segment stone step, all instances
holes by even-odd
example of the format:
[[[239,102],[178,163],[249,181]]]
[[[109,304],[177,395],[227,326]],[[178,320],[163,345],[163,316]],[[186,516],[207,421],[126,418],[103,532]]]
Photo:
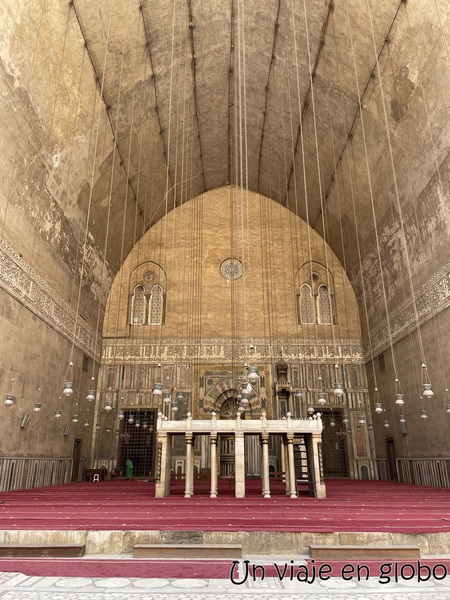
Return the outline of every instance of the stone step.
[[[136,544],[133,548],[133,557],[136,558],[228,558],[242,558],[242,546],[238,544]]]
[[[310,557],[316,559],[357,559],[361,558],[366,559],[382,560],[387,559],[413,559],[420,558],[420,547],[413,545],[387,545],[383,546],[361,545],[310,545]]]
[[[83,557],[85,554],[85,544],[28,544],[24,545],[18,544],[0,544],[0,557],[51,557],[74,558]]]

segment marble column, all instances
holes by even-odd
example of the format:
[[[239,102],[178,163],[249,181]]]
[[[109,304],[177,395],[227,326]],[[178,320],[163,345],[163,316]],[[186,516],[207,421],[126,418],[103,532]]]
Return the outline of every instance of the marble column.
[[[312,481],[314,497],[321,498],[326,498],[326,488],[323,474],[322,451],[322,437],[320,433],[318,434],[312,434],[307,436],[307,442],[308,460]]]
[[[191,432],[186,433],[186,452],[185,475],[185,492],[184,497],[187,498],[191,497],[192,493],[193,483],[193,436]]]
[[[192,497],[193,494],[194,496],[194,490],[195,468],[194,470],[195,461],[194,444],[195,438],[193,435],[192,439],[192,443],[191,462],[190,476],[189,489]]]
[[[235,432],[235,496],[239,498],[245,498],[245,455],[244,432]]]
[[[269,450],[268,446],[269,438],[269,433],[261,433],[262,443],[262,493],[265,498],[270,498],[270,490],[269,467]]]
[[[218,485],[218,473],[217,450],[217,433],[211,433],[210,438],[210,465],[211,479],[210,498],[216,498],[218,494],[217,483]]]
[[[168,434],[165,432],[158,432],[157,437],[157,447],[158,455],[157,459],[158,463],[157,468],[159,471],[159,479],[157,479],[155,487],[155,497],[164,497],[170,494],[171,465],[172,461],[172,435]]]
[[[288,434],[287,440],[288,444],[288,454],[289,472],[290,494],[291,499],[297,497],[295,472],[294,455],[293,434]]]
[[[282,469],[284,473],[285,493],[286,495],[290,495],[290,487],[289,466],[288,447],[286,438],[283,436],[282,440],[281,453],[282,465]]]

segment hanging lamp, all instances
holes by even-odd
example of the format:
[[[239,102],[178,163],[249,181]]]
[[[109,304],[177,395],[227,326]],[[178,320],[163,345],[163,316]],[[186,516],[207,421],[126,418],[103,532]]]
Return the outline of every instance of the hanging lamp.
[[[64,385],[63,394],[67,397],[68,397],[72,396],[73,392],[73,364],[72,360],[69,364],[66,374],[66,380],[64,381]]]
[[[404,402],[402,389],[398,378],[396,376],[395,383],[395,404],[398,405],[404,405]]]
[[[86,398],[87,401],[91,402],[95,400],[95,388],[94,381],[95,383],[94,377],[91,377],[90,384]]]
[[[155,385],[152,395],[156,397],[154,398],[162,397],[162,387],[163,387],[161,383],[155,383]]]
[[[13,405],[15,401],[15,396],[14,396],[10,394],[6,394],[6,399],[5,397],[4,405],[7,407],[9,407]]]
[[[256,371],[256,367],[251,365],[247,366],[248,372],[247,378],[250,383],[250,384],[254,385],[258,383],[259,379],[259,375]]]
[[[432,386],[431,382],[429,378],[427,367],[425,363],[422,363],[421,371],[421,375],[423,391],[423,397],[426,399],[433,397],[434,393],[431,388]]]

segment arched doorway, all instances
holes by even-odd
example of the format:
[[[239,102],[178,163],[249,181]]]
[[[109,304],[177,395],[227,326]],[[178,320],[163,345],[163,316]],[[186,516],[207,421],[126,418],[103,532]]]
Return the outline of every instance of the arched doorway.
[[[235,471],[235,441],[233,435],[219,435],[219,477],[226,478],[233,478]],[[237,391],[234,389],[230,389],[222,393],[218,400],[220,406],[219,419],[235,419],[238,411],[238,406]]]

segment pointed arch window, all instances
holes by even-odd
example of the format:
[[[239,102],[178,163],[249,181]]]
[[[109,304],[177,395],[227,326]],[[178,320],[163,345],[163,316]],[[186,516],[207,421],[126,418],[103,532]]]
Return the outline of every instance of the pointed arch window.
[[[318,323],[323,324],[332,324],[333,320],[331,300],[329,289],[327,285],[323,284],[318,287],[317,306]]]
[[[164,292],[163,287],[159,284],[155,284],[152,288],[149,303],[149,316],[148,323],[151,325],[158,325],[163,324],[164,300]]]
[[[147,300],[145,294],[145,289],[143,285],[139,284],[134,289],[131,301],[131,325],[141,325],[145,324],[146,320],[146,310]]]
[[[311,287],[307,284],[303,284],[300,289],[300,296],[299,300],[300,306],[300,322],[303,324],[314,324],[316,321],[316,316],[314,300],[312,291]]]

